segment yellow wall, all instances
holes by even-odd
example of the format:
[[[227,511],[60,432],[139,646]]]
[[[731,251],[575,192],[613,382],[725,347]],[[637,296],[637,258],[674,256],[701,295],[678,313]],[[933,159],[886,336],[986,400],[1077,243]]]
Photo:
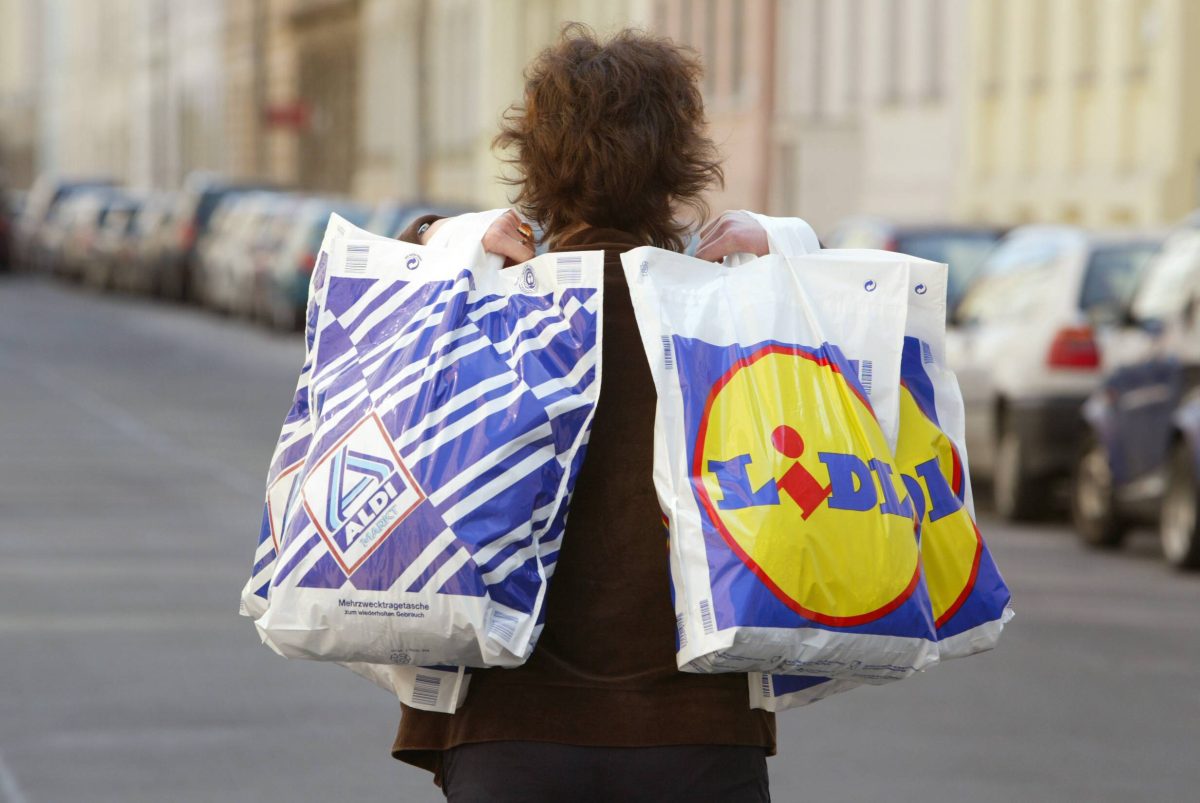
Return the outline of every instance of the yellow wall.
[[[1173,221],[1200,204],[1197,185],[1200,180],[1200,67],[1194,43],[1200,39],[1200,3],[1180,0],[974,0],[969,20],[971,48],[966,92],[967,148],[960,189],[962,213],[969,219],[1006,223],[1061,221],[1094,226],[1156,225]]]

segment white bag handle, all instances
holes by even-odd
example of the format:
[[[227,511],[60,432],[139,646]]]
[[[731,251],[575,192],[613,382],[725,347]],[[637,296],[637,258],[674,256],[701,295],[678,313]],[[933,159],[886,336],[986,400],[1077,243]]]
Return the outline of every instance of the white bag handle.
[[[476,213],[471,213],[445,218],[427,244],[428,246],[457,250],[465,249],[469,251],[468,261],[483,270],[498,272],[503,267],[504,257],[484,251],[482,244],[482,238],[493,223],[509,210],[505,207]]]
[[[740,210],[754,219],[763,227],[767,234],[770,253],[788,257],[805,255],[821,250],[820,242],[811,226],[805,221],[796,217],[771,217],[747,210]]]

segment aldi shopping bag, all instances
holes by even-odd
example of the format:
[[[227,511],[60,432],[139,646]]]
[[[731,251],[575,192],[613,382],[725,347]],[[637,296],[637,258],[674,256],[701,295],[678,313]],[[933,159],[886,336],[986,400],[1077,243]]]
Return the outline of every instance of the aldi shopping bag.
[[[677,619],[679,668],[695,672],[760,671],[880,683],[908,676],[938,659],[933,623],[920,565],[913,503],[896,467],[887,432],[897,430],[900,362],[905,324],[907,275],[894,259],[863,260],[821,254],[795,258],[768,256],[730,268],[651,248],[640,248],[622,255],[636,314],[658,394],[654,482],[670,531],[671,572]]]
[[[242,592],[240,613],[255,620],[267,612],[269,580],[274,572],[279,536],[299,502],[296,492],[297,469],[311,442],[315,422],[310,414],[308,398],[318,314],[324,299],[329,255],[342,239],[349,238],[391,242],[388,238],[365,232],[334,213],[330,220],[311,275],[305,327],[305,355],[296,390],[271,462],[261,527],[251,576]],[[469,671],[462,667],[420,667],[409,665],[375,664],[351,662],[340,664],[396,695],[401,702],[425,710],[453,713],[464,701],[470,678]],[[484,231],[505,209],[466,215],[452,221],[455,226],[443,225],[440,231],[456,233],[465,261],[485,267],[489,264],[489,257],[471,244],[480,242]]]
[[[600,379],[601,253],[552,254],[502,272],[496,263],[480,269],[454,253],[390,241],[344,239],[329,254],[313,345],[307,403],[313,434],[288,489],[274,491],[285,510],[264,613],[255,621],[267,642],[284,655],[348,662],[457,667],[521,664],[533,648],[541,608],[565,520],[566,501],[582,456]]]
[[[909,262],[908,312],[901,371],[900,424],[896,449],[897,464],[921,521],[921,550],[941,659],[960,657],[993,648],[1005,623],[1011,618],[1010,597],[975,522],[966,457],[963,402],[956,378],[946,366],[944,357],[946,266],[914,258]],[[858,685],[852,682],[750,673],[751,706],[775,711],[807,704]],[[843,251],[846,256],[867,255],[874,252]]]

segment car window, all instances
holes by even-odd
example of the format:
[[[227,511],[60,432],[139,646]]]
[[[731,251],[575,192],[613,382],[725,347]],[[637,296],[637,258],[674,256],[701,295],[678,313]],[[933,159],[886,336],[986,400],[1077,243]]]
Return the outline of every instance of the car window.
[[[1185,231],[1173,236],[1154,259],[1147,264],[1145,277],[1132,304],[1133,316],[1140,321],[1167,320],[1180,313],[1191,290],[1200,279],[1200,231]]]
[[[978,274],[985,260],[995,247],[998,238],[994,233],[982,232],[940,232],[918,233],[901,236],[896,243],[896,251],[917,257],[947,264],[949,268],[948,280],[947,307],[952,309],[960,302],[968,286]]]
[[[1158,243],[1147,241],[1095,248],[1089,258],[1080,295],[1080,308],[1093,316],[1115,319],[1131,300],[1144,268],[1159,247]]]
[[[1055,268],[1062,255],[1062,246],[1058,242],[1040,239],[1024,239],[1004,244],[994,252],[981,269],[977,278],[963,300],[957,316],[962,321],[983,322],[1005,318],[1020,318],[1029,314],[1055,281]]]

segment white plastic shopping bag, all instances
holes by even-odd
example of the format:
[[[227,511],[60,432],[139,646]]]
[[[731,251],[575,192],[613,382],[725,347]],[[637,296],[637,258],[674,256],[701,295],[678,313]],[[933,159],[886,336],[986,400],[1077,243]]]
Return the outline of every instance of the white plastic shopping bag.
[[[462,666],[517,665],[532,651],[546,586],[565,520],[567,496],[580,463],[600,378],[599,348],[602,254],[550,255],[502,272],[497,263],[480,269],[442,250],[389,241],[346,238],[329,253],[317,320],[306,403],[313,426],[311,444],[273,465],[271,490],[287,512],[268,588],[268,604],[257,622],[265,640],[285,655],[374,664],[441,665],[464,681]],[[274,488],[288,467],[297,475],[287,491]]]
[[[300,501],[295,494],[301,457],[307,454],[315,427],[308,403],[313,354],[318,314],[324,299],[329,255],[342,239],[351,238],[390,242],[390,238],[374,235],[356,227],[334,213],[330,220],[311,275],[305,327],[305,356],[295,393],[271,462],[263,517],[251,576],[243,590],[240,608],[242,614],[256,620],[267,611],[269,585],[277,557],[279,536]],[[469,685],[469,671],[462,667],[435,667],[350,662],[340,664],[395,694],[400,701],[417,708],[450,713],[462,705]],[[458,233],[458,251],[466,261],[483,267],[499,264],[477,245],[491,222],[506,210],[495,210],[468,216],[472,225],[469,229],[460,220],[454,230]]]
[[[920,568],[913,506],[895,464],[888,435],[897,429],[900,363],[906,314],[906,273],[893,262],[815,255],[793,258],[769,256],[729,268],[653,248],[639,248],[622,256],[658,396],[654,482],[669,528],[680,669],[703,672],[770,672],[881,683],[908,676],[938,659],[932,618]]]
[[[947,266],[911,257],[909,263],[908,312],[901,373],[900,426],[896,447],[896,462],[921,520],[921,548],[925,577],[938,636],[940,659],[962,657],[994,647],[1004,624],[1011,618],[1010,596],[975,523],[966,458],[963,403],[956,379],[945,363],[944,348]],[[781,710],[810,703],[859,685],[853,682],[750,673],[749,682],[752,707]],[[851,258],[871,256],[875,251],[833,251]]]

